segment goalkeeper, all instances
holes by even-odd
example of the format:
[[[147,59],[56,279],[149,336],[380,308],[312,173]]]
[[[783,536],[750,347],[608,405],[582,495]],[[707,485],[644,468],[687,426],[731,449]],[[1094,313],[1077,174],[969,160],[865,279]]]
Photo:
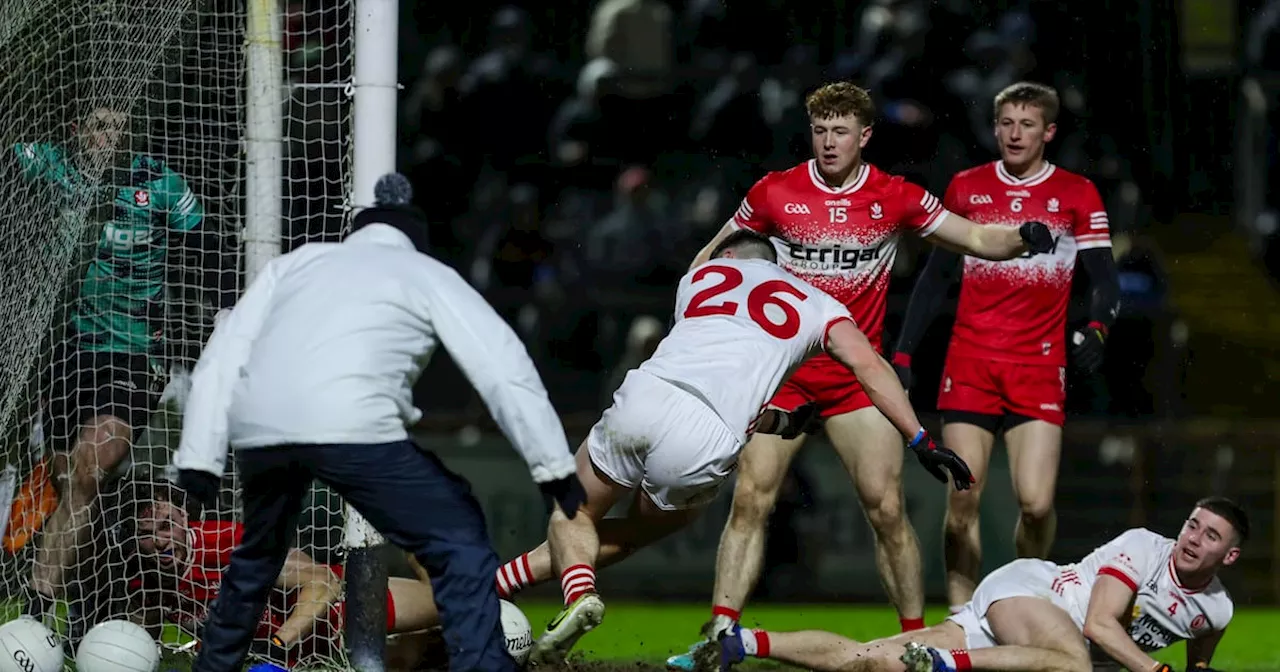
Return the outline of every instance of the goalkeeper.
[[[163,333],[160,326],[171,246],[187,245],[205,219],[201,203],[182,177],[156,158],[132,151],[125,113],[99,106],[74,126],[75,140],[71,146],[48,143],[18,143],[11,148],[24,179],[47,187],[49,198],[61,212],[82,213],[100,229],[93,257],[80,281],[62,341],[56,346],[44,406],[55,452],[54,465],[60,500],[38,543],[27,613],[41,617],[53,598],[62,597],[65,571],[76,562],[76,550],[88,542],[89,516],[105,476],[127,469],[130,446],[159,403],[165,371],[158,357]]]

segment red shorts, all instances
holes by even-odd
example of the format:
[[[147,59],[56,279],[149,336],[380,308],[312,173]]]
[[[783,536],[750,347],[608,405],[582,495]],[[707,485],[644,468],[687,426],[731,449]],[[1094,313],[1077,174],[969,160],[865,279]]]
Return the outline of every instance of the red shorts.
[[[939,411],[961,411],[995,416],[1016,415],[1045,421],[1060,426],[1065,422],[1064,406],[1066,398],[1064,367],[1008,362],[964,356],[947,356],[937,402]]]
[[[808,402],[816,403],[823,418],[853,412],[873,405],[860,383],[849,370],[823,353],[811,358],[799,367],[770,400],[769,404],[782,410],[791,411]]]

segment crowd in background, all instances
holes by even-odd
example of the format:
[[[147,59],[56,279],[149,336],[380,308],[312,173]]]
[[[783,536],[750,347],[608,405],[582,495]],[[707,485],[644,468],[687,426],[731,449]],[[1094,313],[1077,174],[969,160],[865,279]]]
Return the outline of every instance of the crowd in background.
[[[727,220],[750,185],[767,171],[788,168],[809,155],[805,93],[827,80],[849,79],[871,90],[881,114],[865,156],[882,169],[903,174],[941,196],[952,173],[997,156],[991,122],[993,94],[1012,82],[1030,78],[1058,86],[1063,106],[1058,135],[1049,148],[1051,162],[1094,179],[1107,203],[1115,236],[1139,234],[1147,216],[1129,159],[1091,107],[1087,74],[1065,67],[1060,48],[1071,39],[1041,3],[899,0],[845,3],[838,8],[847,26],[834,33],[828,20],[778,1],[745,6],[713,0],[605,0],[587,4],[587,21],[574,25],[581,44],[548,46],[544,33],[565,34],[565,10],[530,10],[505,5],[464,32],[444,30],[402,47],[399,168],[410,176],[431,222],[434,254],[457,269],[496,306],[527,344],[558,407],[566,411],[601,409],[624,371],[644,359],[668,326],[675,284],[696,252]],[[1135,237],[1120,250],[1126,302],[1139,326],[1122,371],[1076,385],[1075,410],[1149,416],[1158,406],[1144,388],[1112,391],[1105,380],[1139,376],[1151,359],[1151,323],[1167,310],[1158,258]],[[887,325],[890,345],[915,272],[928,248],[909,241],[898,257]],[[422,392],[424,408],[457,409],[448,363],[440,363]],[[933,331],[937,369],[945,352],[947,320],[941,318]],[[302,218],[325,231],[292,231],[294,239],[318,239],[334,232],[329,223]],[[921,389],[920,404],[931,405],[933,390]],[[339,214],[337,207],[303,206]]]

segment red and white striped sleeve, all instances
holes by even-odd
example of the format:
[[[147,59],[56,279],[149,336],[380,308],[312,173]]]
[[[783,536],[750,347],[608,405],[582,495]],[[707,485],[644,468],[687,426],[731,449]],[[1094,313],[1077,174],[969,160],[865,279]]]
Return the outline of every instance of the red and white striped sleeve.
[[[1073,210],[1075,216],[1073,232],[1079,250],[1102,248],[1111,248],[1111,243],[1108,216],[1099,193],[1093,183],[1087,179],[1083,179],[1073,196],[1076,201]]]

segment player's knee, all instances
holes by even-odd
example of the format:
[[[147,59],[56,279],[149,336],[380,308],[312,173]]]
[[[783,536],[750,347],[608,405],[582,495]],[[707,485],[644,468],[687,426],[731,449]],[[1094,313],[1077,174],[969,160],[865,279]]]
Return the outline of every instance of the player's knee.
[[[749,479],[740,478],[735,487],[729,524],[735,527],[750,527],[763,525],[772,510],[776,500],[777,488],[769,484],[755,482]]]
[[[124,420],[111,415],[99,415],[85,422],[80,431],[77,451],[89,449],[95,450],[115,444],[126,444],[130,441],[132,433],[129,424]]]
[[[1024,524],[1037,525],[1042,524],[1049,520],[1054,512],[1053,500],[1051,496],[1025,497],[1019,501],[1021,517]]]
[[[890,490],[875,498],[863,498],[864,507],[869,521],[873,529],[881,536],[885,535],[904,526],[906,522],[901,492],[895,489]]]
[[[967,492],[953,492],[950,496],[945,519],[945,529],[950,534],[957,534],[965,532],[978,523],[980,513],[979,498]]]

